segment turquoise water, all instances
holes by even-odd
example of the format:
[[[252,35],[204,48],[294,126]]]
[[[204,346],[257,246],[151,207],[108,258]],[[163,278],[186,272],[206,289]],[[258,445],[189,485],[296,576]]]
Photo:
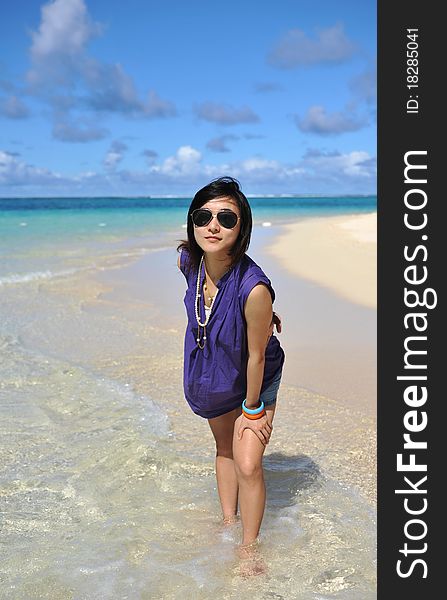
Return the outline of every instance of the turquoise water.
[[[185,234],[185,219],[191,198],[0,198],[0,284],[16,283],[62,275],[99,263],[106,258],[130,255],[172,245]],[[253,215],[254,226],[283,223],[311,216],[370,212],[376,209],[376,196],[363,197],[274,197],[249,199]]]

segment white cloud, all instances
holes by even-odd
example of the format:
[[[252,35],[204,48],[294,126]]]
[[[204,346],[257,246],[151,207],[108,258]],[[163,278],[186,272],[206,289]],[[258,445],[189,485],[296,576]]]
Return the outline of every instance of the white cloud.
[[[299,29],[293,29],[288,31],[277,44],[275,48],[271,51],[268,57],[268,62],[272,65],[284,69],[291,69],[297,67],[318,64],[338,64],[350,58],[354,53],[356,49],[355,45],[348,39],[344,31],[342,23],[339,23],[331,27],[319,30],[318,29],[316,39],[309,38],[305,32]]]
[[[278,83],[272,82],[259,82],[254,85],[254,88],[255,92],[260,93],[268,93],[273,92],[280,91],[284,88]]]
[[[313,106],[308,109],[307,114],[301,118],[296,116],[295,120],[298,127],[303,133],[311,133],[324,136],[338,135],[347,132],[356,131],[364,127],[368,124],[366,118],[357,116],[353,111],[348,111],[328,113],[324,107],[320,106]]]
[[[259,118],[250,107],[244,106],[236,108],[227,104],[211,102],[205,102],[194,108],[196,114],[200,119],[224,125],[234,125],[240,123],[258,122]]]
[[[99,112],[111,112],[126,114],[131,116],[151,118],[170,117],[176,114],[175,106],[170,102],[162,99],[155,90],[149,90],[146,101],[140,99],[132,78],[126,74],[121,64],[109,65],[101,64],[93,60],[88,60],[83,71],[83,76],[90,90],[83,102]]]
[[[27,107],[17,95],[12,95],[6,98],[0,98],[0,114],[8,118],[15,119],[21,119],[29,117],[29,111]]]
[[[341,177],[375,179],[376,173],[376,166],[375,161],[366,151],[354,151],[344,154],[336,152],[330,153],[326,153],[313,151],[305,154],[301,162],[301,166],[309,176],[334,177],[338,179]]]
[[[240,165],[240,169],[241,173],[248,173],[264,171],[274,171],[278,174],[281,170],[281,164],[277,161],[273,160],[269,160],[259,157],[253,157],[241,161]]]
[[[258,156],[250,157],[244,160],[215,164],[204,163],[199,151],[190,146],[183,146],[172,156],[167,158],[159,165],[153,165],[146,171],[121,171],[116,174],[127,182],[139,186],[143,189],[161,190],[157,193],[173,193],[177,190],[197,189],[205,182],[219,176],[230,174],[243,182],[244,188],[249,188],[255,193],[273,193],[283,191],[287,193],[374,193],[376,185],[376,170],[375,159],[362,150],[348,153],[332,152],[328,153],[315,150],[309,151],[300,159],[293,163],[284,163]]]
[[[244,160],[215,164],[205,163],[200,152],[191,146],[185,145],[159,163],[153,163],[144,170],[120,170],[116,168],[106,168],[105,172],[82,172],[75,176],[66,176],[25,164],[19,157],[4,151],[0,153],[0,194],[35,194],[50,195],[53,188],[65,195],[99,195],[113,192],[124,195],[159,194],[175,193],[190,194],[215,177],[229,174],[239,179],[248,193],[310,193],[314,194],[375,193],[376,185],[376,169],[375,158],[360,150],[347,153],[321,151],[314,149],[310,150],[301,158],[292,163],[284,163],[258,156],[250,157]],[[117,155],[126,151],[121,142],[111,145]],[[110,166],[117,166],[120,160],[111,158]]]
[[[159,173],[163,175],[168,175],[174,177],[187,175],[190,176],[200,171],[200,165],[202,157],[201,153],[190,145],[179,147],[174,156],[166,158],[161,165],[154,165],[149,168],[151,173]]]
[[[148,91],[146,99],[140,97],[132,77],[126,73],[122,65],[102,63],[88,53],[88,45],[92,38],[103,32],[102,25],[93,21],[90,17],[84,0],[53,0],[44,5],[41,10],[41,20],[38,30],[31,33],[32,41],[30,52],[32,65],[27,74],[28,93],[42,100],[52,108],[53,130],[54,136],[63,141],[87,141],[97,139],[104,136],[106,130],[99,126],[98,120],[111,113],[118,113],[128,117],[149,118],[171,117],[176,114],[174,104],[159,97],[155,90]],[[86,127],[84,121],[89,118],[95,118],[94,126]]]
[[[8,186],[12,186],[16,185],[23,186],[27,186],[31,184],[37,184],[42,185],[53,184],[60,180],[61,176],[46,169],[36,167],[25,163],[14,153],[0,150],[0,184]]]
[[[54,138],[64,142],[83,143],[102,139],[108,135],[108,130],[82,118],[78,118],[77,122],[72,122],[68,115],[64,115],[62,119],[56,119],[54,123],[52,132]]]
[[[158,153],[155,151],[151,149],[147,149],[143,150],[142,155],[146,157],[146,161],[149,166],[154,164],[154,163],[158,157]]]
[[[146,117],[168,117],[176,115],[176,110],[174,104],[169,101],[164,100],[153,90],[148,91],[148,98],[143,107],[143,111]]]
[[[47,60],[48,57],[66,55],[71,56],[81,53],[89,39],[101,31],[100,23],[94,23],[88,15],[86,6],[83,0],[54,0],[42,6],[41,11],[41,21],[38,32],[32,32],[32,41],[31,54],[34,60]]]
[[[239,137],[235,135],[230,134],[226,135],[223,135],[209,140],[206,145],[208,149],[214,152],[222,153],[231,152],[227,145],[227,141],[234,141],[239,139]]]
[[[115,169],[122,160],[125,152],[129,147],[123,142],[118,140],[114,140],[111,144],[109,149],[105,157],[103,162],[106,169]]]
[[[100,33],[101,25],[92,21],[89,16],[84,0],[53,0],[42,6],[41,11],[41,22],[37,31],[31,32],[32,42],[30,53],[33,66],[27,73],[27,78],[31,86],[35,88],[59,85],[74,86],[74,74],[83,68],[82,64],[86,47],[91,38]]]
[[[97,111],[111,112],[134,113],[143,111],[143,102],[139,98],[134,82],[130,76],[126,74],[122,66],[119,64],[110,65],[106,64],[102,64],[95,60],[89,59],[83,63],[81,76],[88,87],[89,93],[83,98],[83,102]]]
[[[366,103],[375,105],[377,100],[377,76],[376,67],[374,66],[366,69],[358,75],[352,78],[349,85],[353,93],[358,100],[366,102]]]

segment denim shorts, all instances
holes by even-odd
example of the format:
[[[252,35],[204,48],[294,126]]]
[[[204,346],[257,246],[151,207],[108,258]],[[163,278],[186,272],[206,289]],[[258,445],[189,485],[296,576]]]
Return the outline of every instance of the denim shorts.
[[[274,405],[276,401],[279,387],[280,385],[282,374],[282,369],[277,376],[273,380],[269,387],[262,392],[259,399],[264,402],[265,407]]]

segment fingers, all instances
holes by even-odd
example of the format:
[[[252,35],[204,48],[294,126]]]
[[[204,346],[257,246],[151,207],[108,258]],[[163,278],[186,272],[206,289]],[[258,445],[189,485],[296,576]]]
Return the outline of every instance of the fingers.
[[[263,427],[264,428],[255,431],[261,441],[265,446],[269,443],[271,432],[271,428],[268,423]]]
[[[266,446],[269,442],[271,434],[273,429],[273,425],[267,420],[263,423],[250,422],[242,424],[238,431],[238,439],[241,440],[245,429],[251,429],[256,435],[261,442]]]
[[[246,429],[250,429],[254,433],[265,447],[268,444],[270,435],[262,429],[258,429],[254,427],[251,427],[247,426],[242,429],[242,433],[240,435],[238,439],[240,440],[242,439],[243,431]]]
[[[274,313],[273,319],[276,326],[277,332],[280,333],[282,329],[282,321],[280,316],[278,313]]]
[[[268,443],[268,438],[261,429],[257,431],[255,431],[255,432],[257,436],[263,444],[265,447]]]
[[[273,334],[273,326],[276,325],[277,332],[280,333],[282,329],[282,324],[280,315],[274,312],[273,314],[271,326],[270,325]]]

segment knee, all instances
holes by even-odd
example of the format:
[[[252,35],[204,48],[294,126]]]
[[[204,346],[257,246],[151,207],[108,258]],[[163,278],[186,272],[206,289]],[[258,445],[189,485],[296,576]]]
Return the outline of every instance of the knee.
[[[235,461],[235,467],[238,478],[248,481],[253,481],[257,479],[262,476],[262,464],[246,458],[240,461]]]

